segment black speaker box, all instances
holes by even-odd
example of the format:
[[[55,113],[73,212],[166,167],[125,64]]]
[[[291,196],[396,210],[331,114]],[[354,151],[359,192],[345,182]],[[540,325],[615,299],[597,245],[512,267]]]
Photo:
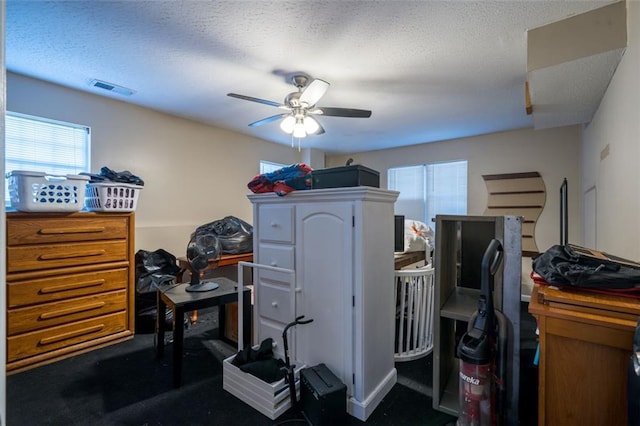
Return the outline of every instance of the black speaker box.
[[[304,415],[308,422],[314,426],[331,426],[344,424],[346,415],[346,385],[339,380],[328,368],[325,364],[319,364],[312,367],[301,369],[300,374],[301,379],[300,402],[301,408]]]
[[[379,172],[361,165],[351,165],[322,169],[316,169],[311,172],[312,180],[312,189],[364,186],[379,188]]]

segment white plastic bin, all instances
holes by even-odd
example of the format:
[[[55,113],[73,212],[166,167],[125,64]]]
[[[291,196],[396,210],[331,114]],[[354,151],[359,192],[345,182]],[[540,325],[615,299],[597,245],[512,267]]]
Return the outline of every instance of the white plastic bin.
[[[84,206],[85,188],[89,177],[81,175],[51,175],[43,172],[18,170],[7,173],[8,185],[11,207],[24,212],[73,212],[82,210]]]
[[[109,182],[99,182],[97,183],[88,183],[86,189],[85,208],[90,211],[109,212],[128,212],[135,211],[142,186],[130,184]]]

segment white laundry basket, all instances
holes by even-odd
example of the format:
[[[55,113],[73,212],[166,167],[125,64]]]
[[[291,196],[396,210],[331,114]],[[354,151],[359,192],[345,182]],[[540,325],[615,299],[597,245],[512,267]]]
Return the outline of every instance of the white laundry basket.
[[[82,175],[54,175],[36,171],[14,170],[6,175],[8,182],[8,190],[12,207],[19,211],[28,212],[75,212],[83,209],[85,198],[85,188],[89,177]]]
[[[394,358],[396,362],[414,360],[427,355],[432,351],[433,345],[434,284],[434,269],[430,265],[426,267],[394,271],[396,316],[395,321],[395,345]]]
[[[100,182],[96,183],[88,183],[86,187],[85,208],[90,211],[107,212],[130,212],[135,211],[142,186],[122,183]]]

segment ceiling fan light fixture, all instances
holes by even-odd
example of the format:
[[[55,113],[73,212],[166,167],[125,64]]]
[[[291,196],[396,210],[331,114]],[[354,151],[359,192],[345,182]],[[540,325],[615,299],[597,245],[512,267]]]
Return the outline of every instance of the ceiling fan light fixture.
[[[305,125],[303,119],[296,119],[293,128],[293,136],[297,138],[302,138],[306,137],[307,133],[305,127]]]
[[[306,133],[310,134],[314,134],[318,131],[320,127],[318,123],[314,118],[308,116],[304,118],[304,125]]]
[[[295,124],[296,124],[296,120],[294,116],[290,115],[285,118],[285,119],[281,121],[280,126],[283,131],[288,134],[289,134],[293,133]]]

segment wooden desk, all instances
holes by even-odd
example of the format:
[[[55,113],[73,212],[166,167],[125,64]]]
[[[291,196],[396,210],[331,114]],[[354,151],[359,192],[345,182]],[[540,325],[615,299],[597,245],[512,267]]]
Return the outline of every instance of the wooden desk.
[[[640,311],[640,300],[581,292],[564,291],[536,284],[531,295],[529,311],[538,321],[540,336],[540,353],[538,399],[538,425],[626,425],[628,413],[627,384],[627,370],[633,343],[633,336]]]

